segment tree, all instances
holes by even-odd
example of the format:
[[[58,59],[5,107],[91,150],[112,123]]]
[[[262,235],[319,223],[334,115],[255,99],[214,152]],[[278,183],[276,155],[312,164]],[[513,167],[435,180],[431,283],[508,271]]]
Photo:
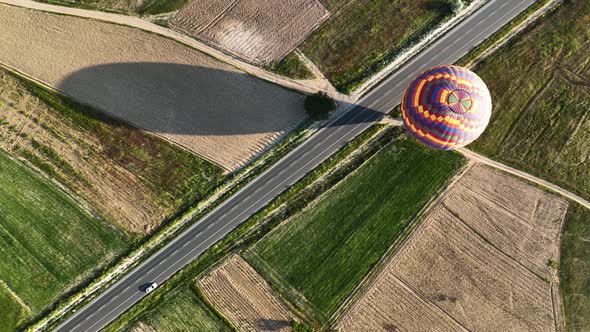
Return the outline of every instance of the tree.
[[[464,4],[462,0],[453,0],[451,7],[452,13],[455,14],[459,13],[464,7]]]
[[[311,328],[306,324],[302,322],[299,322],[293,319],[291,321],[291,327],[293,332],[311,332]]]
[[[330,97],[324,92],[321,91],[314,94],[307,96],[305,102],[305,108],[309,115],[313,118],[326,118],[330,112],[336,108],[336,103],[333,98]]]

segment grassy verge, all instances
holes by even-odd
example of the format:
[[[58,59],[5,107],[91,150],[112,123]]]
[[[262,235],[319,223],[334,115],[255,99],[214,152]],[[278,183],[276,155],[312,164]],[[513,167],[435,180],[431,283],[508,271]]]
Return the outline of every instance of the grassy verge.
[[[51,306],[64,293],[86,278],[90,273],[124,251],[127,246],[125,236],[102,221],[88,214],[70,197],[60,190],[53,183],[0,152],[0,251],[3,257],[0,261],[0,280],[4,281],[24,302],[31,310],[31,315],[37,315]]]
[[[143,4],[138,11],[139,14],[144,15],[155,15],[164,13],[168,13],[180,10],[183,7],[188,3],[188,0],[151,0]]]
[[[314,77],[313,73],[310,71],[293,51],[280,61],[274,64],[269,67],[270,70],[276,73],[290,78],[299,79],[313,79]]]
[[[339,91],[349,93],[389,63],[404,48],[414,43],[451,14],[450,0],[423,0],[413,1],[395,0],[354,1],[340,0],[322,0],[322,2],[331,13],[330,19],[326,22],[303,43],[300,48],[304,54],[311,59]]]
[[[586,1],[573,0],[562,3],[557,9],[538,21],[533,27],[480,63],[474,70],[487,82],[494,102],[493,114],[487,131],[469,148],[533,174],[578,194],[586,199],[590,199],[590,165],[588,158],[590,151],[590,118],[587,113],[590,106],[590,36],[590,3]]]
[[[10,332],[14,331],[21,322],[28,314],[26,310],[18,301],[4,284],[0,281],[0,332]]]
[[[521,24],[534,13],[552,0],[537,0],[537,1],[517,16],[517,17],[497,31],[481,43],[474,48],[466,55],[457,62],[458,65],[463,66],[471,63],[479,58],[491,47],[509,35],[511,31]]]
[[[275,283],[288,283],[278,289],[293,288],[295,293],[303,295],[319,320],[324,323],[358,284],[406,227],[416,213],[463,163],[464,159],[458,154],[440,152],[424,148],[414,141],[403,138],[395,140],[344,182],[303,213],[255,245],[250,254],[246,256],[251,264]]]
[[[268,220],[267,216],[281,207],[285,214],[294,213],[299,203],[292,205],[290,204],[299,200],[294,198],[306,187],[315,181],[335,165],[375,134],[379,130],[384,129],[380,126],[375,126],[360,135],[294,185],[263,209],[253,215],[244,223],[207,251],[195,261],[158,288],[158,290],[137,304],[111,324],[105,331],[117,331],[122,328],[133,324],[142,319],[143,313],[160,305],[161,301],[165,294],[182,286],[191,285],[195,279],[209,267],[231,253],[244,248],[255,242],[283,220],[280,218]]]
[[[230,331],[223,322],[203,303],[200,300],[190,287],[184,286],[174,291],[167,294],[162,300],[161,305],[146,313],[145,319],[139,322],[135,326],[126,328],[127,331],[132,331],[137,327],[147,326],[156,331],[163,332],[192,331],[196,332],[201,331],[205,332],[212,331]]]
[[[576,203],[570,201],[570,206],[566,218],[561,239],[560,280],[560,289],[565,311],[566,331],[586,331],[590,330],[590,211]]]

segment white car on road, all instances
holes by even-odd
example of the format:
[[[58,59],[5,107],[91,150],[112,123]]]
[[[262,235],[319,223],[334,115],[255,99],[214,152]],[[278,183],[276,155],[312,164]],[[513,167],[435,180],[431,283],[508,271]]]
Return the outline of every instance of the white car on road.
[[[154,283],[151,283],[145,287],[144,291],[148,294],[150,293],[158,287],[157,283],[153,282]]]

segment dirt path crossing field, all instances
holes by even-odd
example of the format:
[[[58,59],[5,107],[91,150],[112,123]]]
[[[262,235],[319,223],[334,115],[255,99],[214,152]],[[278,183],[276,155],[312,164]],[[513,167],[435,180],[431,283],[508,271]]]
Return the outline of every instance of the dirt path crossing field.
[[[149,131],[154,132],[231,170],[235,170],[270,142],[305,118],[302,95],[248,75],[227,64],[172,40],[134,28],[8,6],[0,4],[0,38],[3,44],[0,50],[0,62],[76,98]]]

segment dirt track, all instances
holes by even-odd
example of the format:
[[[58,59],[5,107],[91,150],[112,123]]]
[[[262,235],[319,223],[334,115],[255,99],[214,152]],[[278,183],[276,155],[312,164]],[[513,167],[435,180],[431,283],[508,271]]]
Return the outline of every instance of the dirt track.
[[[226,64],[171,40],[132,28],[93,21],[0,5],[0,40],[4,41],[0,53],[0,62],[121,118],[125,119],[143,128],[157,133],[231,170],[236,169],[273,139],[306,117],[302,105],[302,96],[245,74]]]
[[[415,331],[423,329],[415,325],[416,310],[426,311],[425,330],[434,330],[448,323],[443,318],[451,319],[459,325],[450,325],[449,329],[520,331],[525,330],[543,331],[554,330],[561,317],[555,317],[553,303],[551,287],[556,280],[555,271],[549,267],[549,260],[558,261],[559,229],[567,207],[567,201],[530,186],[510,176],[484,165],[476,165],[467,172],[429,212],[426,218],[410,238],[380,271],[368,288],[337,323],[336,327],[341,331],[385,330],[389,327]],[[400,310],[391,310],[395,302],[399,304]],[[401,284],[406,292],[398,292]]]
[[[199,284],[209,301],[224,315],[228,318],[239,331],[291,331],[291,320],[295,317],[281,300],[276,296],[263,278],[238,255],[234,255],[201,279]]]
[[[329,13],[318,0],[217,0],[207,1],[195,0],[183,8],[171,21],[171,26],[180,31],[254,63],[269,63],[281,59],[303,41],[307,35],[328,18]]]

